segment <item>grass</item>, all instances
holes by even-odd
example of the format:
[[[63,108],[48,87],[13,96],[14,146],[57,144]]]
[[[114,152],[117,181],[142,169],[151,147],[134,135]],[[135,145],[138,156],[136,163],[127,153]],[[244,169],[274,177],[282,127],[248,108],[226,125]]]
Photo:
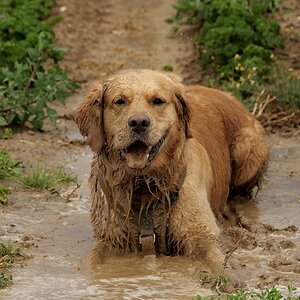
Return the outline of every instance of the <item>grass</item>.
[[[13,162],[8,152],[0,150],[0,179],[3,179],[7,177],[11,177],[14,176],[20,172],[21,164],[21,162]]]
[[[76,182],[77,180],[76,176],[74,176],[67,174],[61,166],[59,169],[53,171],[45,169],[39,166],[37,166],[29,169],[26,173],[19,176],[18,181],[24,185],[26,187],[35,188],[43,190],[48,189],[60,183],[67,183]]]
[[[67,183],[76,182],[77,180],[76,176],[70,175],[66,173],[62,167],[55,170],[48,170],[38,165],[28,168],[24,168],[21,162],[13,162],[8,152],[4,151],[0,151],[0,179],[8,178],[20,183],[24,186],[30,188],[34,188],[42,190],[45,190],[55,186],[56,185],[62,183]],[[4,187],[0,189],[0,202],[2,197],[4,202],[6,197],[6,196],[10,189]]]
[[[17,256],[21,256],[22,254],[22,248],[21,246],[14,243],[9,242],[5,243],[4,242],[0,242],[0,268],[4,268],[9,267],[13,265]]]
[[[17,258],[24,257],[23,250],[21,246],[15,243],[9,242],[1,242],[0,240],[0,271],[13,266],[16,262]],[[6,288],[7,287],[11,284],[12,278],[11,276],[6,274],[2,271],[0,274],[0,289]]]
[[[3,289],[9,286],[11,282],[12,278],[11,280],[11,276],[9,276],[3,273],[0,273],[0,289]]]
[[[0,204],[4,205],[7,204],[7,195],[10,194],[11,190],[10,188],[0,186]]]
[[[279,291],[276,287],[272,287],[271,289],[255,291],[254,290],[246,291],[242,289],[235,292],[235,293],[228,294],[227,293],[226,298],[222,296],[222,298],[219,293],[219,297],[214,296],[206,297],[202,297],[199,295],[193,300],[212,300],[216,299],[239,300],[257,299],[266,300],[300,300],[300,296],[296,294],[297,289],[291,284],[290,283],[287,287],[287,296],[284,296],[281,291]]]

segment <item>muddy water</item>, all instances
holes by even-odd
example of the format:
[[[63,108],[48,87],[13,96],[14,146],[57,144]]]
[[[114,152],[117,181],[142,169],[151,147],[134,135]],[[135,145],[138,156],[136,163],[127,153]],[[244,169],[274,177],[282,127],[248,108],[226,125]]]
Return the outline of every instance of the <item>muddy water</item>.
[[[33,258],[28,260],[24,268],[17,267],[12,271],[14,283],[12,287],[0,293],[6,299],[171,299],[189,299],[197,293],[206,294],[211,292],[201,288],[198,278],[197,265],[188,259],[180,257],[175,258],[165,257],[157,258],[152,254],[141,257],[132,256],[111,258],[104,264],[91,267],[89,263],[89,251],[91,247],[92,236],[88,213],[89,207],[87,180],[91,155],[88,148],[84,148],[75,163],[70,167],[77,176],[81,185],[67,203],[63,200],[75,187],[71,187],[61,195],[48,195],[34,194],[23,191],[16,194],[10,200],[11,204],[1,218],[2,232],[7,238],[31,244],[29,252],[33,254]]]
[[[19,191],[10,198],[10,204],[1,215],[1,234],[4,239],[20,240],[25,244],[31,245],[28,252],[33,254],[33,258],[28,259],[24,268],[17,267],[12,270],[14,284],[8,289],[0,292],[0,298],[7,299],[189,299],[198,294],[207,295],[212,293],[208,290],[202,288],[199,279],[200,264],[183,257],[163,257],[157,258],[151,254],[139,257],[134,255],[110,258],[105,264],[93,266],[89,264],[89,253],[92,242],[92,234],[88,216],[89,205],[87,179],[91,157],[90,150],[83,146],[77,160],[70,163],[70,169],[79,177],[80,187],[70,196],[75,186],[71,186],[66,190],[44,194],[35,192]],[[299,263],[300,258],[299,249],[300,235],[295,226],[300,227],[299,208],[300,171],[299,167],[300,151],[298,142],[294,140],[279,139],[275,137],[272,141],[273,145],[273,155],[267,183],[256,201],[248,202],[237,202],[235,207],[243,227],[247,229],[248,241],[235,252],[231,259],[236,265],[237,271],[245,280],[248,287],[266,286],[276,284],[280,287],[291,281],[300,288]],[[72,133],[72,138],[78,138]]]

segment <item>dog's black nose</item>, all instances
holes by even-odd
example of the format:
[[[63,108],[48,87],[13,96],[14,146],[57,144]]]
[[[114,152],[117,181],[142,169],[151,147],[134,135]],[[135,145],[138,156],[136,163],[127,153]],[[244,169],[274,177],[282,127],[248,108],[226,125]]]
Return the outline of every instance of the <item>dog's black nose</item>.
[[[142,133],[146,131],[146,130],[150,125],[150,120],[147,116],[141,115],[134,115],[129,118],[128,123],[129,126],[132,130],[133,131],[137,133]]]

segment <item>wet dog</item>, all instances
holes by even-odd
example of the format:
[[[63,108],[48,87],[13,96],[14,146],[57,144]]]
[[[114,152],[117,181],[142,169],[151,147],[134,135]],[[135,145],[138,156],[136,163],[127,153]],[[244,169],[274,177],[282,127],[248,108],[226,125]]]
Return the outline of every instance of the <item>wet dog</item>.
[[[264,130],[251,114],[232,96],[221,91],[200,86],[184,86],[174,74],[139,69],[122,71],[110,76],[102,82],[95,82],[86,98],[75,114],[75,119],[82,134],[94,153],[91,169],[90,182],[92,194],[91,216],[95,239],[95,248],[102,258],[113,250],[136,252],[142,251],[141,237],[145,235],[154,235],[156,254],[184,254],[204,262],[215,276],[223,271],[224,256],[219,248],[217,240],[220,231],[216,221],[223,211],[229,198],[237,194],[250,195],[255,186],[259,186],[269,158],[270,149],[265,139]]]

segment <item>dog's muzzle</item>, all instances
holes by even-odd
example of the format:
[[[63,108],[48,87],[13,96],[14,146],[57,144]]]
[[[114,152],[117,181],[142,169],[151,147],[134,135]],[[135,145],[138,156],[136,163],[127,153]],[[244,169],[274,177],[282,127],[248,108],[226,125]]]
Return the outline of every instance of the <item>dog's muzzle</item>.
[[[132,163],[133,166],[129,166],[132,168],[142,169],[142,168],[147,166],[155,157],[156,156],[165,140],[166,136],[165,134],[155,145],[151,146],[147,145],[144,141],[138,139],[127,147],[120,150],[119,154],[120,160],[129,161],[135,161],[137,162],[136,166]]]

